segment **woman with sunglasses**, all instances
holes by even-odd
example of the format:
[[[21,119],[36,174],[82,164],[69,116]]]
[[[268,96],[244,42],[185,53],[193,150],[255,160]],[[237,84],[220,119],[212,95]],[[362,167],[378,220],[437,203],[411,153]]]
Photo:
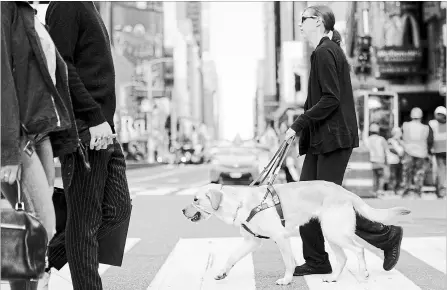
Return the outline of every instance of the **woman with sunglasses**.
[[[350,76],[350,66],[343,51],[340,46],[341,37],[338,31],[334,30],[335,16],[328,6],[312,6],[305,9],[300,26],[302,33],[315,49],[311,56],[311,65],[307,99],[304,106],[305,112],[297,118],[286,133],[286,139],[299,134],[299,150],[301,155],[306,155],[300,177],[300,181],[313,180],[325,180],[341,185],[343,180],[344,174],[353,149],[359,146],[358,128]],[[367,219],[357,214],[356,234],[371,244],[384,251],[384,261],[383,268],[388,271],[392,269],[398,261],[403,231],[401,227],[384,225]],[[300,266],[296,267],[294,275],[299,276],[315,274],[327,274],[333,272],[324,245],[324,239],[319,220],[313,220],[300,228],[300,233],[303,243],[303,256],[306,262]]]

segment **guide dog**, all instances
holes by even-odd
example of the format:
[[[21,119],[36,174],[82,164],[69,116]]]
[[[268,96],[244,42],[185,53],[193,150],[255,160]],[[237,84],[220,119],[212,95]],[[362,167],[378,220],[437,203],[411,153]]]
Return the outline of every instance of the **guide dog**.
[[[235,264],[244,257],[260,247],[262,240],[256,237],[241,227],[243,223],[255,234],[267,236],[277,243],[286,267],[285,276],[275,282],[279,285],[286,285],[291,282],[296,264],[291,248],[290,237],[299,230],[299,226],[306,224],[311,218],[316,218],[320,221],[323,233],[338,261],[339,267],[330,274],[323,278],[323,282],[336,282],[344,267],[347,259],[343,249],[351,250],[356,254],[359,265],[358,277],[363,280],[368,278],[369,274],[366,267],[363,247],[355,240],[356,212],[373,221],[383,222],[401,215],[406,215],[410,213],[409,209],[402,207],[396,207],[385,209],[376,209],[371,207],[355,194],[336,184],[324,181],[301,181],[284,184],[279,184],[274,186],[280,200],[284,215],[285,226],[281,225],[281,221],[274,207],[269,208],[256,214],[250,222],[246,223],[247,218],[252,210],[260,204],[267,190],[267,186],[253,187],[234,187],[211,184],[199,188],[192,203],[182,210],[184,216],[193,222],[197,222],[208,219],[213,215],[230,225],[240,226],[242,235],[245,241],[229,257],[225,265],[215,276],[216,280],[224,279]],[[272,203],[271,196],[266,199],[266,203]]]

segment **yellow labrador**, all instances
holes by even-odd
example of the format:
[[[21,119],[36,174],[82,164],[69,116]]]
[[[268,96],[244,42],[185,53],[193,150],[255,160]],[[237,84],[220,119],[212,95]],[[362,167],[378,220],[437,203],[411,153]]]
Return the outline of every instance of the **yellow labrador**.
[[[387,209],[376,209],[371,207],[355,194],[334,183],[322,181],[307,181],[275,185],[275,190],[280,198],[286,224],[283,226],[274,206],[256,214],[250,222],[246,224],[246,220],[252,209],[260,204],[267,190],[267,186],[255,187],[233,187],[216,184],[205,185],[198,190],[192,203],[183,209],[183,214],[194,223],[208,218],[213,215],[230,225],[241,226],[244,222],[253,233],[270,237],[278,245],[286,267],[285,276],[275,282],[280,285],[286,285],[291,282],[296,264],[292,251],[289,237],[298,231],[300,225],[307,223],[312,217],[320,220],[323,233],[335,255],[340,266],[329,275],[322,280],[326,282],[335,282],[341,273],[346,263],[346,256],[343,249],[348,249],[354,252],[358,258],[359,268],[359,278],[365,279],[369,276],[366,266],[363,247],[355,239],[355,226],[356,222],[355,211],[373,221],[382,222],[401,215],[409,214],[411,210],[401,207],[395,207]],[[262,240],[253,236],[241,227],[241,233],[244,238],[243,244],[231,254],[224,267],[220,270],[215,279],[221,279],[225,278],[233,266],[245,256],[260,247]],[[272,204],[271,194],[265,202]]]

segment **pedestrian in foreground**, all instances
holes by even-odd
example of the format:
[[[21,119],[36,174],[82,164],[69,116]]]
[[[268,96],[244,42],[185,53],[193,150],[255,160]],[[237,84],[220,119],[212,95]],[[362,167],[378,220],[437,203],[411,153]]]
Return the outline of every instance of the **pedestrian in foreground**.
[[[55,233],[55,213],[52,198],[55,175],[54,157],[62,157],[68,154],[78,154],[79,139],[77,133],[69,90],[66,64],[58,52],[49,34],[37,17],[31,5],[25,1],[1,2],[2,25],[1,30],[1,132],[1,166],[0,175],[2,192],[13,208],[16,204],[18,190],[16,182],[20,183],[25,210],[35,216],[46,229],[49,241]],[[48,274],[38,281],[10,281],[11,290],[36,289],[43,289],[48,280]]]
[[[331,9],[326,6],[312,6],[305,9],[302,15],[300,27],[301,31],[314,48],[311,58],[311,65],[308,95],[304,106],[305,112],[298,117],[286,133],[287,139],[299,133],[299,151],[301,155],[306,155],[301,173],[300,180],[325,180],[341,185],[347,165],[353,149],[359,146],[358,129],[352,88],[350,76],[350,66],[340,46],[341,37],[338,31],[334,30],[335,17]],[[399,258],[400,246],[403,234],[403,228],[395,226],[389,226],[369,220],[357,214],[356,219],[356,234],[371,244],[383,250],[385,257],[383,267],[387,272],[395,266]],[[313,220],[300,228],[300,233],[303,243],[303,255],[306,263],[296,267],[294,276],[331,273],[332,269],[324,245],[324,239],[319,220]]]
[[[76,156],[69,156],[61,159],[62,172],[69,171],[73,177],[70,185],[64,182],[68,212],[65,232],[51,241],[49,251],[49,265],[59,270],[68,261],[74,290],[103,290],[101,278],[98,271],[99,263],[98,240],[116,230],[120,230],[121,235],[127,236],[127,227],[121,232],[121,226],[129,222],[131,211],[131,201],[126,176],[126,164],[120,144],[115,138],[113,118],[116,110],[115,75],[109,36],[101,17],[93,2],[56,1],[49,4],[46,15],[46,22],[49,27],[49,32],[66,63],[68,68],[69,83],[79,135],[83,144],[88,147],[86,158],[89,162],[90,170],[86,170],[82,163],[82,159]],[[122,256],[124,250],[110,246],[109,253],[121,251],[115,255]]]

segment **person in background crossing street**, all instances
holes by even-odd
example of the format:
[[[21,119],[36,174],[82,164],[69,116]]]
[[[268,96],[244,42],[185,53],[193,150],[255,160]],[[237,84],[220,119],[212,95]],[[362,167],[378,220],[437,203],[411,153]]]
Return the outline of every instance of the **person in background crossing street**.
[[[388,155],[388,160],[390,173],[389,184],[389,189],[393,190],[396,195],[400,188],[402,176],[402,165],[401,160],[404,156],[405,152],[402,139],[402,132],[401,128],[397,127],[392,129],[391,136],[388,140],[388,146],[389,150]]]
[[[341,185],[343,180],[345,171],[353,149],[359,146],[358,127],[350,75],[351,68],[340,45],[341,35],[334,29],[335,17],[331,9],[326,6],[311,6],[303,11],[300,27],[305,37],[315,49],[311,56],[311,64],[308,95],[304,106],[305,112],[298,117],[286,133],[286,140],[299,134],[299,152],[302,155],[306,154],[301,173],[300,181],[311,180],[325,180]],[[389,226],[369,220],[357,214],[356,219],[356,234],[368,242],[384,251],[384,261],[383,268],[388,271],[395,266],[399,258],[401,241],[403,236],[403,228],[396,226]],[[294,276],[331,273],[332,269],[324,244],[324,238],[319,221],[314,219],[305,225],[300,227],[300,233],[303,243],[303,256],[306,263],[295,268]]]
[[[387,156],[388,154],[388,146],[387,142],[385,138],[379,135],[380,129],[379,125],[375,123],[371,124],[369,129],[370,135],[367,140],[367,144],[370,154],[370,161],[372,165],[373,175],[373,190],[376,196],[382,194],[384,189],[385,181],[385,175],[388,168]]]
[[[79,135],[82,143],[89,147],[87,158],[90,164],[90,170],[86,170],[79,158],[67,156],[61,159],[61,172],[71,171],[72,179],[71,184],[64,183],[68,213],[65,232],[52,240],[49,247],[49,267],[62,268],[68,261],[74,290],[103,290],[101,278],[98,271],[99,263],[99,239],[111,235],[118,239],[126,239],[128,226],[132,207],[126,175],[126,165],[122,149],[114,133],[114,117],[116,106],[115,83],[115,73],[109,36],[102,19],[93,2],[55,1],[49,4],[46,15],[46,23],[49,27],[49,32],[67,65],[70,89]],[[107,248],[111,257],[123,255],[124,248],[110,240]]]
[[[429,124],[433,131],[434,142],[432,151],[435,156],[436,162],[436,172],[437,180],[436,184],[437,188],[437,194],[440,199],[446,196],[446,150],[447,144],[446,115],[446,109],[443,105],[436,108],[435,113],[435,119],[430,121]]]
[[[260,143],[268,149],[269,149],[270,153],[269,157],[272,157],[276,151],[279,147],[279,139],[273,125],[273,121],[268,121],[267,126],[266,124],[266,129],[260,138]]]
[[[426,173],[430,165],[429,158],[429,153],[433,144],[433,131],[429,126],[422,123],[423,112],[420,108],[416,107],[411,110],[410,116],[412,120],[403,124],[403,139],[405,151],[405,156],[403,160],[402,195],[406,196],[412,192],[420,196],[426,175]]]

